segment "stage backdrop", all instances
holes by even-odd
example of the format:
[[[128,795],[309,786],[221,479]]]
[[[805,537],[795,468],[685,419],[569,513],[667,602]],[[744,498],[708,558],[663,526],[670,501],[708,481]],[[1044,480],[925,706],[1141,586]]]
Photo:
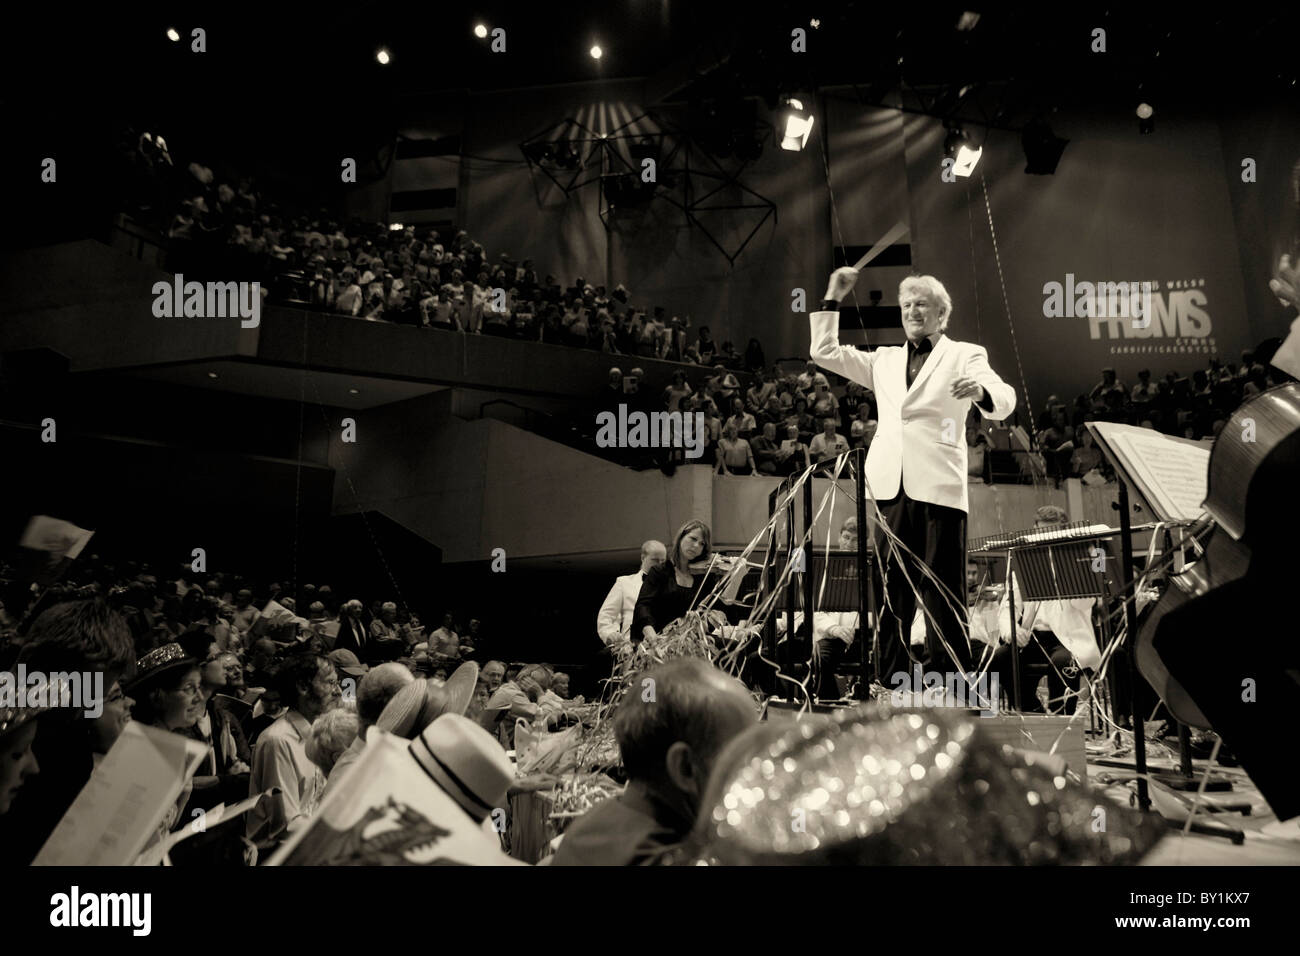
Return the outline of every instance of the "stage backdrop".
[[[1140,136],[1132,116],[1053,116],[1054,132],[1071,140],[1054,176],[1027,176],[1018,135],[991,132],[975,176],[946,184],[941,177],[943,126],[933,118],[909,116],[902,122],[913,270],[939,276],[954,300],[950,335],[987,345],[994,366],[1040,409],[1049,393],[1068,399],[1091,388],[1109,365],[1130,385],[1143,367],[1159,378],[1171,370],[1185,376],[1214,356],[1234,360],[1257,339],[1247,319],[1229,189],[1218,126],[1209,120],[1162,114],[1154,134]],[[837,183],[836,200],[842,214],[898,187],[891,163],[857,161],[866,174]],[[878,110],[831,111],[846,127],[831,130],[831,156],[865,147],[861,130],[879,126]],[[1150,322],[1130,316],[1128,301],[1107,297],[1150,282]],[[881,224],[879,217],[857,240],[866,243]],[[876,148],[888,154],[896,144],[878,139]],[[1088,305],[1086,282],[1097,294]]]
[[[946,184],[941,178],[943,127],[937,120],[868,107],[833,96],[818,97],[818,124],[806,151],[792,155],[769,145],[741,177],[746,185],[777,203],[778,217],[765,223],[733,266],[663,199],[650,205],[640,219],[607,233],[600,219],[598,186],[591,185],[568,196],[523,163],[518,143],[567,116],[608,134],[642,113],[645,83],[625,81],[484,94],[414,110],[404,123],[451,128],[459,116],[463,151],[457,199],[463,224],[495,257],[502,251],[535,260],[539,272],[628,285],[637,304],[658,304],[712,327],[716,340],[759,338],[769,359],[807,354],[807,320],[790,312],[791,290],[803,287],[813,308],[838,250],[868,247],[898,221],[909,229],[861,282],[859,305],[869,306],[869,289],[882,290],[881,312],[894,304],[897,278],[915,270],[939,275],[954,296],[953,336],[986,344],[994,366],[1040,409],[1050,393],[1066,399],[1092,388],[1108,365],[1131,385],[1139,369],[1188,375],[1214,357],[1237,362],[1242,349],[1285,331],[1265,286],[1285,207],[1296,133],[1271,111],[1218,119],[1161,108],[1153,134],[1140,135],[1130,110],[1112,109],[1051,114],[1054,132],[1071,139],[1054,176],[1028,176],[1018,134],[991,131],[976,176]],[[1150,283],[1149,324],[1143,328],[1105,295],[1140,282]],[[708,217],[726,247],[734,248],[748,232],[754,212],[716,212]],[[1241,183],[1241,156],[1259,159],[1258,184]],[[1093,304],[1109,314],[1082,315],[1088,284],[1099,293]],[[876,343],[891,341],[886,329],[847,338]],[[743,196],[733,188],[717,195],[719,205]],[[1249,295],[1243,284],[1243,267],[1251,273]],[[757,115],[775,120],[760,103]]]

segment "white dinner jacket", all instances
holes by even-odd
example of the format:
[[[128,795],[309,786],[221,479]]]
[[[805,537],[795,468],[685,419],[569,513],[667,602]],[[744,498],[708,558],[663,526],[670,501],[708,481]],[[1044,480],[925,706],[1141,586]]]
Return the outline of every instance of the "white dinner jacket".
[[[629,639],[635,606],[642,588],[642,572],[638,570],[632,574],[618,577],[603,603],[597,616],[597,631],[600,638],[608,647]]]
[[[1003,420],[1016,408],[1016,393],[989,366],[985,347],[957,341],[941,335],[910,389],[907,385],[907,346],[882,347],[870,352],[838,344],[838,311],[819,311],[811,314],[811,358],[820,366],[871,389],[876,397],[879,426],[867,453],[868,492],[881,502],[896,497],[901,489],[913,500],[930,502],[968,512],[966,422],[971,399],[954,399],[949,392],[953,380],[967,376],[984,387],[992,399],[993,411],[979,410],[987,419]]]

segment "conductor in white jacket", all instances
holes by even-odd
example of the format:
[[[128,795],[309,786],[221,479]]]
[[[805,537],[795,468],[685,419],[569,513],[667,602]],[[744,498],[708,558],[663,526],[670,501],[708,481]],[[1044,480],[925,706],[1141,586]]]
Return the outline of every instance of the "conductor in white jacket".
[[[891,674],[910,670],[909,632],[916,608],[915,585],[929,613],[922,663],[928,670],[951,671],[955,662],[964,671],[971,670],[971,653],[965,621],[966,522],[968,510],[965,423],[972,403],[987,419],[1004,420],[1015,408],[1016,392],[990,368],[985,347],[953,340],[945,334],[952,311],[951,299],[942,283],[932,276],[909,277],[900,284],[899,299],[907,344],[868,352],[838,344],[839,304],[857,282],[858,270],[842,267],[833,273],[821,309],[811,314],[811,357],[818,365],[875,391],[879,426],[867,453],[867,492],[874,497],[889,528],[933,573],[944,588],[937,587],[912,560],[886,562],[888,603],[881,613],[880,677],[888,683]]]

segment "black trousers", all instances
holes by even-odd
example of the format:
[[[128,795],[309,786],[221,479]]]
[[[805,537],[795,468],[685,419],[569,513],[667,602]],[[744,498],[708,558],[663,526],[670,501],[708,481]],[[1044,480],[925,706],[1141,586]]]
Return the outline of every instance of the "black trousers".
[[[876,553],[881,556],[886,599],[880,613],[880,678],[889,687],[891,674],[911,671],[915,656],[910,644],[910,632],[917,605],[915,587],[929,613],[926,617],[926,638],[920,662],[925,669],[946,673],[958,666],[963,673],[972,670],[972,653],[969,644],[965,603],[966,513],[958,509],[912,499],[901,493],[898,497],[878,503],[885,523],[913,554],[904,556],[892,551],[883,543],[883,535],[877,530]],[[940,582],[940,586],[925,575],[920,564],[926,565]],[[953,652],[951,656],[944,646],[944,640]]]
[[[1050,630],[1036,630],[1028,644],[1018,651],[1021,693],[1020,710],[1026,713],[1043,713],[1043,708],[1036,692],[1039,679],[1045,675],[1048,683],[1049,709],[1053,712],[1060,712],[1064,704],[1064,714],[1072,715],[1076,708],[1081,674],[1072,654]],[[995,652],[989,671],[998,673],[1000,690],[1006,694],[1008,700],[1013,700],[1014,690],[1011,644],[1007,643]],[[1066,698],[1066,687],[1074,692]]]
[[[849,647],[843,640],[833,637],[827,637],[816,642],[814,660],[816,675],[815,695],[820,701],[838,700],[842,696],[835,676],[835,668],[845,659]]]

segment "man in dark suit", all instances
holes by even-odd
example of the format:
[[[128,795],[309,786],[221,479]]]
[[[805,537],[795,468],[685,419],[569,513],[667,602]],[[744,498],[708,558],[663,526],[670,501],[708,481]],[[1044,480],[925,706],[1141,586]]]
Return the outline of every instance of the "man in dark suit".
[[[735,737],[757,720],[755,704],[743,684],[699,658],[680,658],[640,674],[620,704],[615,721],[615,732],[629,780],[624,793],[600,804],[579,819],[568,830],[552,863],[557,866],[621,866],[653,864],[689,834],[716,756]]]
[[[361,661],[368,664],[375,663],[373,659],[381,649],[376,641],[371,638],[362,619],[364,607],[360,601],[354,599],[345,603],[340,611],[339,630],[334,645],[334,650],[349,650]]]

